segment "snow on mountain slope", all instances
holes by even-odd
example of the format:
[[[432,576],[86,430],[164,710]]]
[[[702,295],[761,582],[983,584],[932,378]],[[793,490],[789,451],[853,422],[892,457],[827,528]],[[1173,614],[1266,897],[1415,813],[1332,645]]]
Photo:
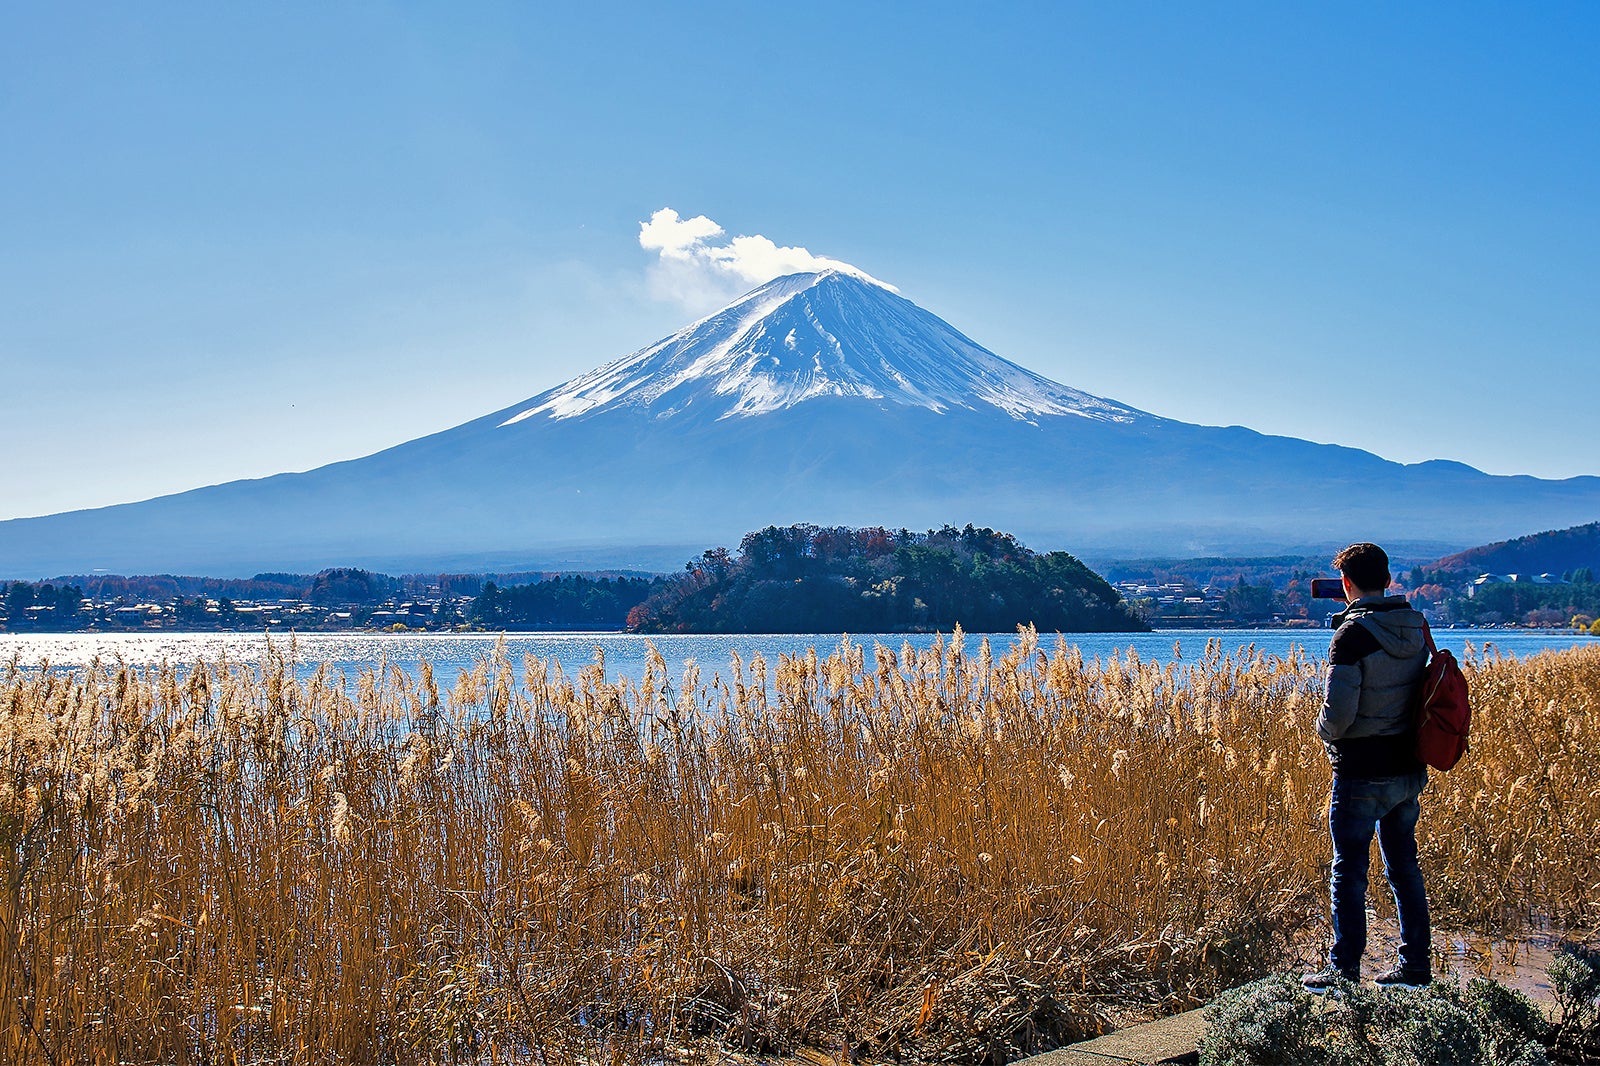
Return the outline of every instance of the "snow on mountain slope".
[[[932,410],[996,408],[1019,422],[1063,414],[1122,424],[1152,417],[1140,411],[1051,381],[997,356],[886,287],[859,275],[832,270],[781,277],[755,290],[724,309],[647,348],[588,373],[517,406],[502,427],[542,415],[554,421],[634,407],[659,420],[693,411],[723,418],[758,416],[823,397],[845,397]]]

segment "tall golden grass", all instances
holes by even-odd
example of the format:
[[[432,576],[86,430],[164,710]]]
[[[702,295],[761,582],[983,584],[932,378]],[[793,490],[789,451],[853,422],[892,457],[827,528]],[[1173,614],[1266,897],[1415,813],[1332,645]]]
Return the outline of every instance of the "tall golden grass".
[[[1131,655],[1089,663],[1064,643],[1042,651],[1030,632],[1000,659],[956,636],[925,652],[844,645],[831,654],[734,663],[724,680],[669,679],[659,656],[640,683],[606,683],[601,662],[570,680],[539,660],[518,671],[498,653],[442,693],[426,669],[415,682],[393,669],[296,681],[291,649],[277,648],[259,668],[218,663],[140,671],[109,663],[70,672],[0,670],[0,1061],[13,1064],[628,1061],[672,1056],[702,1037],[748,1048],[993,1062],[1093,1032],[1119,1007],[1188,1005],[1233,981],[1283,965],[1325,912],[1327,762],[1310,728],[1322,686],[1316,661],[1245,654],[1158,665]],[[1516,659],[1469,657],[1477,730],[1467,763],[1429,784],[1424,856],[1437,923],[1504,931],[1530,920],[1589,927],[1600,914],[1600,647]]]

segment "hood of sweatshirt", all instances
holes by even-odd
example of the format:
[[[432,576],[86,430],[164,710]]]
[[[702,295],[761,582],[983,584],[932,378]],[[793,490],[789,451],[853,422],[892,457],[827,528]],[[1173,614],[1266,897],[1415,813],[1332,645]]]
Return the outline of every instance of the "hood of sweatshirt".
[[[1335,616],[1335,626],[1347,620],[1354,620],[1371,632],[1385,652],[1397,658],[1407,659],[1422,653],[1426,643],[1425,632],[1426,622],[1422,614],[1413,608],[1403,596],[1364,597],[1349,605],[1346,610]]]

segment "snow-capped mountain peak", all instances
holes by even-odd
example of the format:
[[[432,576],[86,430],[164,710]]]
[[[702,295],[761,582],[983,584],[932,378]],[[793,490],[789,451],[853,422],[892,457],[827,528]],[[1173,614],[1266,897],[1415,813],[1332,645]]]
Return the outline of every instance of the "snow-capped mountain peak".
[[[1014,419],[1031,422],[1042,416],[1073,415],[1104,421],[1130,422],[1147,416],[1137,410],[1056,383],[997,356],[883,284],[858,273],[832,269],[777,278],[656,344],[576,378],[510,410],[500,425],[507,426],[538,416],[560,420],[631,407],[660,420],[693,410],[722,418],[752,417],[828,396],[935,410],[997,408]]]

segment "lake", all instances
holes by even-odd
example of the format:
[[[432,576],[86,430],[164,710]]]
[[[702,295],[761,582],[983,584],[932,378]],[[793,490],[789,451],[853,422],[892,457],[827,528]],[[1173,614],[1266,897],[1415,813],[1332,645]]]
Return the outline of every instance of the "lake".
[[[644,670],[648,644],[655,644],[676,682],[691,659],[699,666],[703,682],[729,671],[731,650],[747,662],[758,653],[774,663],[780,654],[803,654],[813,646],[822,655],[838,647],[843,636],[816,634],[756,635],[653,635],[583,632],[579,633],[508,633],[503,636],[513,663],[531,655],[556,662],[569,677],[594,662],[598,650],[604,652],[607,679],[640,678]],[[118,658],[132,666],[185,665],[199,660],[257,664],[268,648],[268,638],[261,634],[153,632],[130,633],[0,634],[0,663],[15,657],[27,668],[47,660],[52,668],[65,669]],[[360,632],[296,634],[297,673],[308,677],[322,662],[351,676],[384,661],[414,676],[420,662],[430,661],[441,684],[453,683],[458,673],[491,653],[501,634],[419,634]],[[1209,640],[1220,640],[1225,653],[1253,646],[1264,653],[1282,656],[1299,646],[1312,659],[1326,656],[1329,630],[1215,629],[1105,634],[1040,635],[1040,648],[1053,652],[1058,639],[1079,647],[1086,659],[1104,658],[1133,649],[1144,660],[1198,659]],[[1436,629],[1436,642],[1461,656],[1470,648],[1523,657],[1543,651],[1596,642],[1598,638],[1563,630]],[[940,638],[934,634],[850,634],[849,641],[871,648],[876,642],[898,651],[905,643],[922,650]],[[1015,645],[1014,633],[988,635],[996,657]],[[270,640],[281,652],[289,649],[290,635],[276,633]],[[968,634],[966,647],[975,652],[983,635]]]

